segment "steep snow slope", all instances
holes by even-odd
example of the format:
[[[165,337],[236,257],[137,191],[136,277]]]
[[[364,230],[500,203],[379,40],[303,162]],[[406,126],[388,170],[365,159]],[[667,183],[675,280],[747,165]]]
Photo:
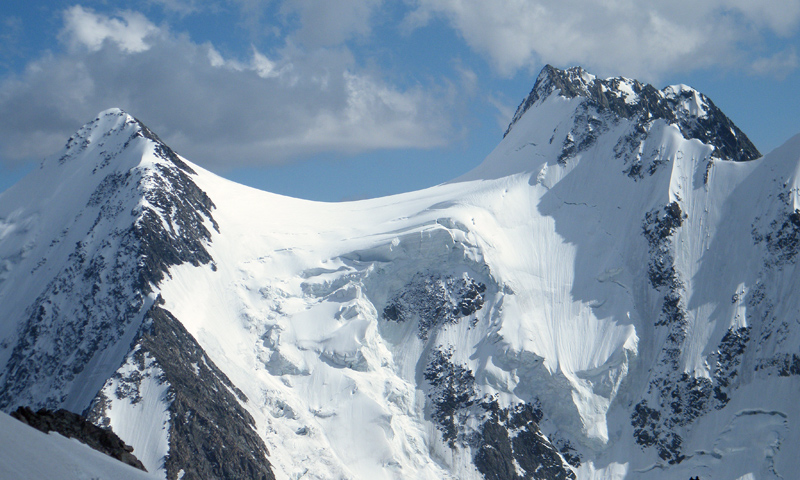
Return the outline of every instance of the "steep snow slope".
[[[98,423],[109,425],[165,476],[203,476],[203,470],[188,470],[196,455],[227,465],[226,445],[250,431],[259,437],[236,446],[257,466],[264,445],[276,478],[689,478],[788,478],[797,467],[800,374],[796,256],[800,242],[799,198],[800,136],[762,159],[744,135],[704,96],[684,85],[657,89],[625,78],[601,80],[578,68],[562,71],[547,66],[519,110],[503,141],[479,168],[452,182],[415,193],[332,205],[288,198],[230,183],[178,157],[144,127],[119,111],[105,112],[141,133],[142,151],[131,153],[131,164],[110,162],[121,172],[181,171],[180,181],[160,184],[167,200],[151,202],[159,219],[149,232],[167,232],[193,254],[164,262],[133,289],[142,297],[127,333],[113,335],[118,349],[101,348],[107,360],[90,366],[94,399],[78,394],[70,376],[18,375],[33,320],[4,326],[4,408],[24,402],[57,402],[88,411]],[[0,196],[4,232],[0,244],[9,279],[41,257],[42,242],[63,227],[57,216],[41,224],[21,193]],[[26,318],[54,296],[53,291],[25,295],[27,283],[4,283],[0,295],[19,299],[14,318]],[[99,148],[90,141],[81,168],[95,170]],[[86,211],[87,199],[79,198],[65,212]],[[48,339],[32,350],[42,357],[53,342]],[[40,176],[28,182],[63,184]],[[140,268],[153,255],[136,256]],[[55,177],[71,170],[53,166]]]
[[[45,434],[16,420],[4,413],[0,413],[0,477],[7,480],[49,479],[54,480],[96,479],[111,480],[152,480],[157,477],[132,467],[92,449],[76,440],[67,438],[55,433]]]

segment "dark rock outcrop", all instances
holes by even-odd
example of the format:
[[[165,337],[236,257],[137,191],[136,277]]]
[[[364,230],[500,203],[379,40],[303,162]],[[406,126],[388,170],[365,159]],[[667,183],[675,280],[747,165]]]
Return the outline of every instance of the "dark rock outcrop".
[[[408,285],[391,299],[383,311],[383,318],[389,321],[404,322],[415,318],[419,320],[418,336],[422,339],[427,339],[432,331],[440,326],[456,322],[475,313],[483,307],[486,286],[468,276],[456,277],[450,276],[444,277],[433,273],[424,274],[420,273],[416,275]]]
[[[679,204],[674,201],[663,208],[657,209],[646,213],[642,228],[644,237],[647,239],[650,256],[650,261],[648,267],[648,274],[652,287],[656,289],[665,288],[673,292],[681,288],[681,284],[674,267],[674,260],[670,248],[669,239],[682,224],[686,216],[682,211]]]
[[[436,349],[432,354],[424,373],[424,377],[430,386],[428,397],[431,403],[431,415],[442,433],[443,438],[453,449],[458,445],[466,445],[469,441],[468,432],[463,429],[463,421],[469,414],[468,409],[476,403],[475,377],[472,371],[452,361],[453,350],[446,350]]]
[[[142,399],[138,386],[149,373],[146,368],[156,366],[158,374],[154,380],[167,387],[169,414],[169,450],[164,463],[168,479],[215,478],[274,479],[266,454],[266,447],[255,431],[255,421],[240,403],[248,400],[213,363],[180,322],[149,297],[157,284],[170,275],[169,268],[186,263],[215,267],[207,248],[211,240],[211,229],[219,230],[212,214],[214,203],[192,180],[193,169],[139,121],[118,110],[107,113],[81,129],[69,142],[59,164],[68,169],[68,162],[85,160],[79,156],[96,142],[99,158],[90,175],[98,177],[95,190],[87,195],[87,204],[66,225],[63,236],[73,229],[72,238],[78,237],[63,269],[55,272],[35,303],[28,308],[28,319],[22,322],[5,371],[0,380],[0,408],[8,409],[23,404],[37,407],[83,409],[92,422],[107,427],[111,421],[104,414],[112,395],[137,403]],[[129,352],[118,359],[103,359],[108,371],[99,371],[95,359],[109,351]],[[157,161],[140,165],[136,156],[141,148],[152,148]],[[112,392],[104,391],[104,384],[114,379],[121,387]],[[64,251],[64,238],[58,238],[51,245]],[[115,125],[98,137],[98,125]],[[130,368],[123,374],[113,372],[123,362]],[[46,398],[34,393],[47,390]],[[122,154],[130,147],[134,156]],[[87,409],[93,394],[97,396]]]
[[[275,479],[266,456],[267,448],[255,430],[255,420],[240,404],[248,399],[210,359],[202,348],[177,319],[157,303],[148,313],[129,360],[141,373],[148,367],[157,367],[161,373],[159,381],[168,384],[167,399],[170,414],[169,431],[169,451],[165,463],[168,480],[176,479],[181,471],[185,480],[212,478],[270,480]],[[93,422],[103,425],[109,421],[105,414],[109,395],[124,396],[136,395],[141,375],[130,375],[123,380],[126,387],[110,392],[102,391],[86,414]]]
[[[80,415],[61,409],[56,411],[41,409],[35,412],[30,407],[20,407],[11,413],[12,417],[44,433],[56,432],[68,438],[74,438],[94,449],[136,468],[145,471],[145,467],[133,454],[133,447],[126,445],[113,431],[96,426]]]
[[[727,405],[734,380],[738,377],[741,363],[749,338],[749,328],[730,328],[720,342],[717,350],[713,355],[716,361],[710,378],[691,376],[676,369],[677,363],[676,352],[681,348],[684,338],[668,339],[658,366],[660,374],[651,380],[648,393],[651,401],[644,399],[635,406],[631,416],[631,423],[634,428],[634,436],[638,444],[645,448],[655,448],[660,458],[670,463],[680,463],[685,459],[681,430],[709,411],[722,409]]]
[[[793,263],[800,249],[800,210],[797,209],[792,212],[781,216],[772,221],[769,226],[769,230],[763,233],[754,230],[754,240],[758,243],[764,243],[771,257],[770,262],[777,266],[782,266],[788,264]],[[790,203],[786,200],[780,199],[786,203]]]
[[[574,479],[575,475],[565,458],[541,430],[538,424],[542,421],[543,413],[538,404],[520,403],[501,409],[495,397],[479,395],[473,372],[465,366],[453,362],[453,350],[437,349],[431,353],[424,377],[429,386],[428,393],[430,415],[441,431],[443,439],[452,449],[470,447],[473,452],[473,461],[477,469],[489,480],[521,480],[526,479],[549,480],[565,480]],[[480,425],[475,430],[467,426],[471,423]],[[569,454],[569,445],[564,450]],[[575,456],[574,462],[580,463]]]
[[[569,480],[577,478],[559,452],[541,431],[538,425],[544,415],[538,407],[526,403],[503,409],[499,408],[495,400],[484,401],[483,406],[489,413],[488,419],[483,423],[474,460],[476,467],[486,479],[497,480],[521,480],[525,479],[548,480]],[[517,471],[516,463],[522,471]]]
[[[593,111],[603,116],[607,111],[611,118],[633,119],[635,125],[628,139],[628,143],[640,143],[654,120],[663,120],[678,127],[685,138],[698,140],[715,148],[714,156],[723,160],[746,161],[758,158],[762,155],[743,132],[706,96],[691,89],[657,89],[651,85],[620,77],[601,79],[594,77],[578,66],[563,71],[547,64],[540,73],[531,92],[519,106],[504,136],[508,134],[519,119],[537,102],[557,92],[565,98],[584,97]],[[591,125],[577,118],[575,132],[591,132]],[[573,140],[569,145],[565,144],[565,158],[581,150]],[[699,102],[704,106],[704,112],[695,112],[687,108],[686,103]],[[591,139],[583,139],[585,147],[592,144]],[[586,120],[592,121],[594,115],[586,115]]]

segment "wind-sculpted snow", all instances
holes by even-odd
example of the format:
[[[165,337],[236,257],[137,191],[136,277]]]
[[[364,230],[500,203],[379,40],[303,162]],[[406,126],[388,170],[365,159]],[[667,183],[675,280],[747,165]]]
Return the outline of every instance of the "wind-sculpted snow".
[[[797,267],[800,197],[800,136],[761,159],[752,144],[705,96],[685,86],[656,88],[625,78],[599,79],[578,68],[564,71],[546,67],[501,142],[479,167],[450,183],[393,197],[335,204],[304,201],[261,192],[228,182],[182,159],[147,128],[119,111],[108,112],[73,136],[64,152],[23,185],[0,196],[0,296],[10,321],[0,325],[3,405],[53,403],[80,411],[91,403],[96,423],[111,425],[162,478],[282,478],[557,479],[790,478],[800,465],[789,446],[800,444],[800,332],[800,276]]]

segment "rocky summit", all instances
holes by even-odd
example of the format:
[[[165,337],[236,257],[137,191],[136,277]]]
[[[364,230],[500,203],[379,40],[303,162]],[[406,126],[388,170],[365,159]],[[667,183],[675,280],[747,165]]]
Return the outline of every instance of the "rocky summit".
[[[262,192],[224,180],[181,157],[138,120],[117,108],[103,112],[69,139],[63,150],[0,197],[0,402],[0,409],[65,409],[117,434],[154,478],[483,479],[790,479],[800,467],[795,445],[800,445],[800,274],[796,266],[800,242],[800,135],[764,156],[709,98],[684,84],[661,89],[622,77],[600,79],[578,67],[566,70],[544,67],[496,149],[477,168],[450,182],[421,191],[357,202],[319,203]]]

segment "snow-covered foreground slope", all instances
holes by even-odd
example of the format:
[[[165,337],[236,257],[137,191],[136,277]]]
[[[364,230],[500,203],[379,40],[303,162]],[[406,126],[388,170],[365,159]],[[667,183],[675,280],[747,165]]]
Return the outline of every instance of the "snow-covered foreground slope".
[[[74,439],[70,439],[55,433],[45,434],[16,420],[4,413],[0,413],[0,478],[11,480],[45,479],[56,480],[88,480],[92,479],[111,480],[152,480],[158,477],[134,468],[104,454],[94,450]]]
[[[283,197],[230,183],[176,156],[142,125],[118,110],[105,112],[87,128],[110,140],[122,153],[105,163],[99,138],[78,132],[85,148],[60,165],[55,159],[26,181],[43,189],[39,196],[20,186],[0,196],[0,249],[5,265],[0,300],[12,314],[2,328],[3,409],[27,402],[84,410],[98,423],[111,426],[152,470],[173,479],[181,472],[194,477],[333,478],[788,478],[798,470],[800,367],[799,289],[795,264],[800,241],[800,135],[762,159],[747,138],[705,97],[684,85],[658,90],[629,79],[597,79],[580,69],[561,71],[547,66],[497,149],[477,169],[450,183],[417,192],[366,201],[326,204]],[[114,183],[102,168],[135,178]],[[69,355],[81,341],[88,344],[82,357]],[[81,169],[73,182],[56,180]],[[54,366],[40,372],[38,361]]]

